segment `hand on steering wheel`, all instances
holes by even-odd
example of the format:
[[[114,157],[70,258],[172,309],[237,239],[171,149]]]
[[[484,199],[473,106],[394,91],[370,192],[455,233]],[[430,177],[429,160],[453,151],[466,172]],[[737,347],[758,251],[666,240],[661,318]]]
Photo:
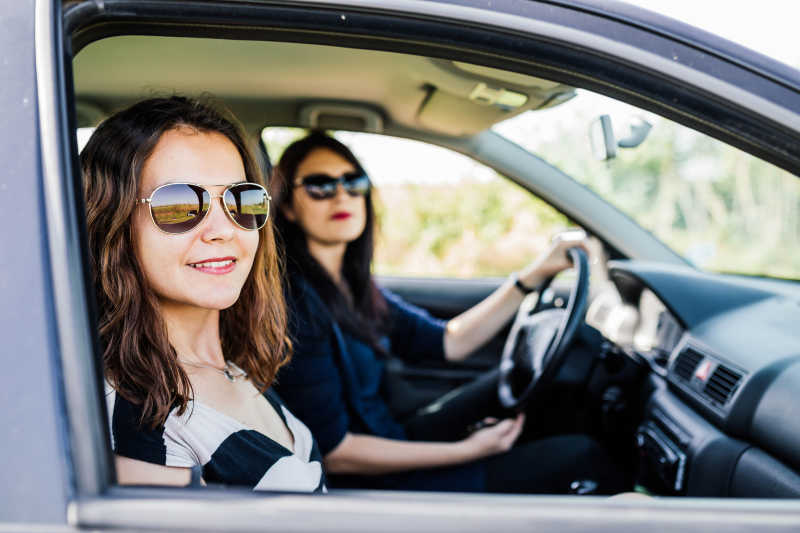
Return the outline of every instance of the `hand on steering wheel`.
[[[580,325],[584,321],[587,305],[589,282],[589,266],[587,254],[584,248],[576,246],[568,249],[566,254],[577,274],[564,310],[557,308],[540,311],[541,295],[550,284],[555,274],[565,267],[563,253],[548,253],[537,263],[539,270],[549,276],[537,291],[527,295],[520,306],[506,342],[501,359],[498,386],[498,398],[505,408],[520,411],[525,407],[539,387],[552,379],[564,361],[568,349]]]

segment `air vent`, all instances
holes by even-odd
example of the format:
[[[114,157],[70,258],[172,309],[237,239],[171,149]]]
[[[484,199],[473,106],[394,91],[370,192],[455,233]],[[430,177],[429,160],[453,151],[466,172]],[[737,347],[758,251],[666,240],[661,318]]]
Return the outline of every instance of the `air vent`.
[[[686,381],[690,381],[695,370],[700,362],[703,358],[703,355],[691,348],[686,347],[678,356],[673,368],[675,374]]]
[[[716,368],[709,379],[703,391],[709,398],[723,406],[732,395],[742,378],[742,374],[720,364]]]

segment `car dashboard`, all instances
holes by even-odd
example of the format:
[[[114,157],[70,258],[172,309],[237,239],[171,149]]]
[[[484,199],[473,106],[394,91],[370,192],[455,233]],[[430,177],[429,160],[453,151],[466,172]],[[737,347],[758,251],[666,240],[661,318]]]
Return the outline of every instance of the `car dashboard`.
[[[634,434],[639,456],[637,483],[654,494],[700,496],[765,497],[800,497],[800,417],[795,406],[800,386],[800,292],[797,283],[704,273],[688,267],[683,268],[632,261],[611,261],[608,265],[609,285],[595,296],[587,313],[587,323],[599,330],[615,349],[649,368],[646,381],[644,414]]]

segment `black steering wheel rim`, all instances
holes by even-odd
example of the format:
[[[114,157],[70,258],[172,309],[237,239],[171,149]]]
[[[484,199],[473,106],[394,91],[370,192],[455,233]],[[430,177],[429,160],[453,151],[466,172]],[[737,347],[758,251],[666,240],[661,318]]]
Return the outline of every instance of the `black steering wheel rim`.
[[[536,292],[527,295],[520,306],[503,350],[498,383],[498,397],[504,408],[521,411],[535,395],[535,391],[552,379],[564,362],[568,350],[580,325],[584,320],[588,302],[589,280],[589,264],[587,254],[583,249],[576,247],[567,251],[577,276],[571,288],[565,308],[540,311],[541,297],[554,278],[547,279]]]

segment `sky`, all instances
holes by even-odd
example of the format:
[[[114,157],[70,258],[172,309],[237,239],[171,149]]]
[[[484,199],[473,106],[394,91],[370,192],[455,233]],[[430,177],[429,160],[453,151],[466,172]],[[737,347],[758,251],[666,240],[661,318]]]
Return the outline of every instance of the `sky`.
[[[627,0],[627,2],[674,18],[710,32],[762,53],[796,68],[800,68],[800,32],[798,32],[798,20],[800,20],[800,0],[759,0],[755,1],[717,0]]]

